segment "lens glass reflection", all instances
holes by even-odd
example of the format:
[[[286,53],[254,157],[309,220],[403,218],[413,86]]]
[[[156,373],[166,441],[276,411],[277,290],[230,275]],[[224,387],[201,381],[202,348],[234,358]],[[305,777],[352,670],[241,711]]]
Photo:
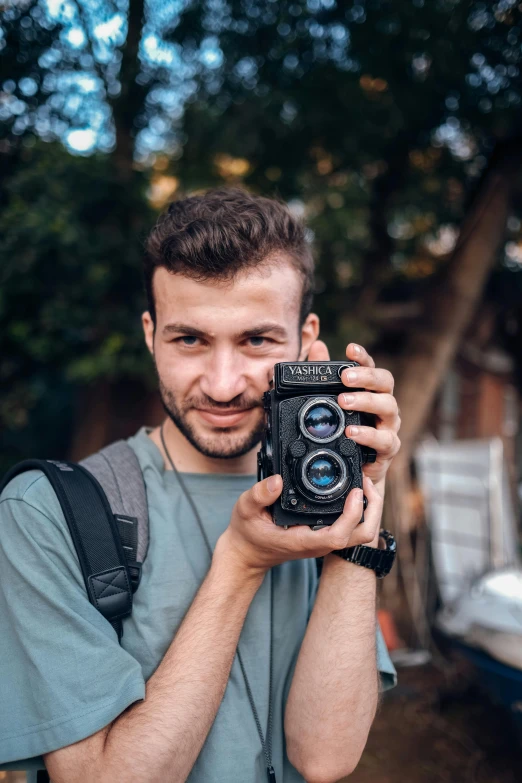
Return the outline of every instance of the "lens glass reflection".
[[[332,486],[338,481],[339,475],[339,468],[337,464],[329,459],[321,457],[314,460],[308,465],[307,472],[307,477],[311,484],[319,490],[325,490]]]
[[[318,439],[329,438],[336,432],[339,424],[338,414],[334,409],[322,404],[318,404],[309,409],[304,417],[304,427],[311,436]]]

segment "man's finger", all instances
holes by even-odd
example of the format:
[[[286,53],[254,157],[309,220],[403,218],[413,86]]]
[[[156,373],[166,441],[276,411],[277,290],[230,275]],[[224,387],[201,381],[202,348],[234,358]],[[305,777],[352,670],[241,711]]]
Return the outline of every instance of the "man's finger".
[[[345,410],[362,412],[376,415],[385,424],[392,429],[398,430],[400,422],[397,403],[393,395],[384,393],[376,394],[369,392],[355,392],[350,393],[347,389],[347,393],[339,394],[337,400],[341,408]]]
[[[355,528],[347,546],[368,545],[378,545],[378,535],[381,524],[383,500],[373,482],[366,476],[363,483],[364,493],[368,502],[366,510],[364,512],[364,521]]]
[[[401,444],[396,432],[388,428],[378,429],[371,427],[355,425],[349,425],[345,431],[346,437],[353,440],[358,444],[372,448],[377,452],[377,458],[381,458],[390,459],[398,453]]]
[[[342,514],[330,527],[326,532],[326,538],[331,549],[341,549],[347,547],[355,528],[359,523],[363,514],[363,502],[364,494],[362,490],[358,489],[353,489],[346,498]]]
[[[346,349],[346,355],[349,360],[357,361],[360,365],[375,368],[375,363],[373,359],[363,347],[355,343],[350,343]]]
[[[363,367],[355,367],[347,369],[342,372],[342,381],[346,386],[354,388],[361,388],[377,392],[393,393],[394,383],[393,375],[387,370],[379,368]]]
[[[242,494],[238,500],[237,510],[243,519],[249,519],[258,514],[263,509],[273,504],[281,493],[283,485],[282,477],[277,473],[260,482],[256,483],[253,487]]]
[[[309,351],[308,357],[308,361],[329,361],[330,359],[328,348],[324,342],[320,340],[316,340],[312,345]]]

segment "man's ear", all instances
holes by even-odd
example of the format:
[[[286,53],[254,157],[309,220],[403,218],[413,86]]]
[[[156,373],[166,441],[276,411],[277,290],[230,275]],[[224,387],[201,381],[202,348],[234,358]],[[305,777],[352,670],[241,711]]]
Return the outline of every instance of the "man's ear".
[[[155,327],[151,316],[149,312],[145,311],[142,315],[142,324],[144,332],[145,341],[148,349],[152,356],[154,354],[154,331]]]
[[[308,355],[311,345],[316,341],[319,334],[320,320],[318,316],[314,313],[310,313],[307,317],[301,328],[301,350],[299,356],[299,361],[304,361]]]

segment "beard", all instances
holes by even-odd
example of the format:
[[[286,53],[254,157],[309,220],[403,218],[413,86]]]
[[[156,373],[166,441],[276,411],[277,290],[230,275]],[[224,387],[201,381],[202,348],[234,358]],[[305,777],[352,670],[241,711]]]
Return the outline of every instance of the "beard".
[[[201,435],[187,419],[188,412],[195,408],[213,409],[217,411],[224,408],[232,408],[237,411],[253,408],[262,408],[262,400],[238,396],[229,402],[220,404],[207,397],[195,398],[189,398],[182,407],[178,405],[173,394],[164,385],[158,375],[160,397],[165,412],[178,429],[198,452],[207,457],[222,459],[230,459],[243,456],[249,452],[261,441],[265,428],[264,415],[248,433],[242,434],[235,433],[233,427],[219,428],[219,432],[215,436]]]

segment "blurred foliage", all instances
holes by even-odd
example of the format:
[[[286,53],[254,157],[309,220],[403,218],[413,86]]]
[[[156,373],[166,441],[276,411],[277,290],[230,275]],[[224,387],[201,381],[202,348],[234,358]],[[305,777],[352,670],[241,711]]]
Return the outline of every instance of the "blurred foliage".
[[[114,378],[143,374],[142,338],[139,317],[144,305],[141,289],[141,241],[154,218],[143,195],[143,177],[138,177],[131,188],[122,186],[105,156],[99,154],[88,158],[71,157],[60,146],[40,142],[33,147],[24,149],[17,167],[5,187],[6,206],[0,211],[0,320],[2,331],[0,418],[12,427],[25,426],[27,412],[46,392],[48,378],[62,374],[65,379],[81,385],[101,377]]]
[[[186,2],[70,0],[49,4],[41,0],[6,2],[0,9],[0,328],[2,335],[0,421],[9,428],[24,428],[29,411],[50,393],[57,378],[78,385],[94,379],[150,375],[139,333],[141,242],[157,211],[172,197],[215,184],[242,183],[258,192],[279,196],[307,218],[318,255],[318,309],[333,355],[340,355],[348,339],[382,343],[390,327],[381,317],[387,305],[414,302],[444,266],[454,245],[462,216],[496,145],[520,132],[522,5],[511,0],[488,3],[463,0],[298,0],[282,3],[269,0],[213,0]],[[501,282],[490,289],[500,301],[506,288],[519,291],[522,266],[521,225],[517,206],[499,268]],[[392,334],[386,347],[400,352],[401,340]]]

